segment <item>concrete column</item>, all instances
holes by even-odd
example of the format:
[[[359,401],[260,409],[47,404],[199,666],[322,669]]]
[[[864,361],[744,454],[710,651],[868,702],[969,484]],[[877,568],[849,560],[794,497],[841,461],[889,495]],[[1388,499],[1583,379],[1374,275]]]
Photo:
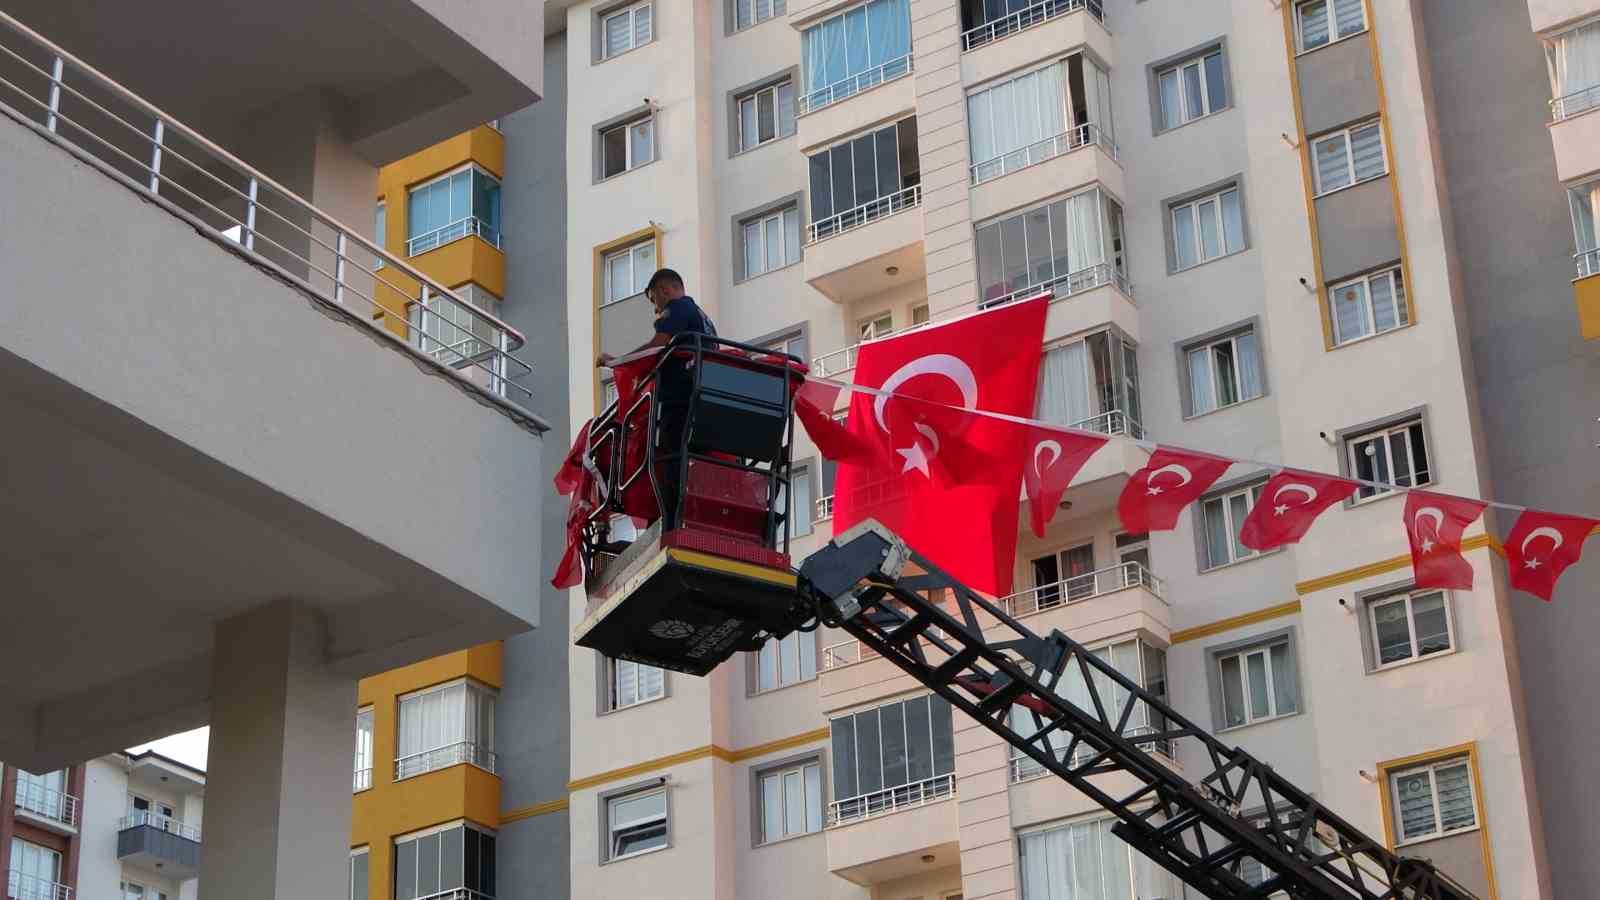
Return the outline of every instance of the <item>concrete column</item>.
[[[961,14],[958,0],[911,0],[922,195],[927,296],[931,312],[936,315],[975,303],[977,296],[975,246],[970,207],[970,159],[965,94],[960,75]]]
[[[210,735],[201,880],[206,895],[231,900],[298,900],[344,896],[351,825],[351,785],[356,679],[332,672],[326,662],[326,629],[320,617],[295,601],[278,601],[217,624],[214,638]]]

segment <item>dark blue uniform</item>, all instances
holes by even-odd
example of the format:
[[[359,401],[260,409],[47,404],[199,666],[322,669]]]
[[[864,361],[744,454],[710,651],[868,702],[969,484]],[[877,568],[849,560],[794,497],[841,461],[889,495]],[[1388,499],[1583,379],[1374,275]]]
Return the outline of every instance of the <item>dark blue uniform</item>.
[[[663,530],[669,530],[676,525],[680,455],[692,384],[692,378],[686,361],[669,356],[658,369],[657,445],[658,483],[661,489],[664,520]],[[656,332],[672,338],[680,334],[695,333],[716,336],[716,328],[691,297],[685,296],[670,301],[654,323]]]
[[[655,322],[655,331],[670,338],[686,333],[697,333],[715,336],[716,332],[713,324],[691,297],[683,296],[669,302]],[[659,388],[662,404],[687,405],[691,382],[685,360],[669,359],[661,366]]]

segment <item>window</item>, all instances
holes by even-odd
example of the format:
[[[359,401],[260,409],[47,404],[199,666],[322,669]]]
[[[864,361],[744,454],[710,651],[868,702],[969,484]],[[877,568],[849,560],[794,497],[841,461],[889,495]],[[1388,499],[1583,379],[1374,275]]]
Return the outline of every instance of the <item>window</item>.
[[[606,822],[608,841],[604,859],[612,861],[668,847],[668,816],[667,793],[665,786],[614,797],[605,800]]]
[[[743,30],[777,16],[786,15],[786,0],[735,0],[734,9],[734,31]]]
[[[471,681],[462,680],[402,696],[398,700],[398,729],[396,779],[403,779],[461,763],[468,763],[494,772],[494,717],[495,695],[490,689]]]
[[[354,758],[354,776],[353,791],[358,792],[370,788],[372,784],[373,750],[373,708],[369,706],[358,711],[356,718],[356,742]]]
[[[1037,607],[1041,609],[1055,606],[1061,602],[1063,585],[1069,602],[1095,594],[1095,580],[1092,575],[1095,566],[1092,542],[1031,560]]]
[[[861,320],[858,324],[860,340],[865,341],[886,337],[893,333],[892,318],[892,313],[887,312],[868,319]]]
[[[1376,668],[1420,659],[1428,655],[1449,651],[1453,646],[1452,629],[1447,598],[1441,591],[1425,591],[1378,598],[1367,605]]]
[[[1419,487],[1432,483],[1430,464],[1423,423],[1420,417],[1391,426],[1345,438],[1349,470],[1356,478],[1404,487]],[[1354,497],[1357,502],[1376,496],[1390,493],[1390,489],[1362,484]]]
[[[1361,32],[1365,29],[1363,0],[1306,0],[1295,6],[1297,32],[1300,52],[1308,51]]]
[[[645,117],[604,129],[600,133],[601,155],[601,181],[642,166],[654,160],[655,141],[654,114]]]
[[[603,257],[603,284],[602,303],[615,302],[641,294],[656,269],[656,247],[653,239],[648,239],[630,247],[610,252]]]
[[[1312,156],[1317,196],[1323,195],[1362,182],[1383,176],[1388,172],[1380,122],[1374,121],[1314,139],[1312,143]]]
[[[1171,129],[1226,108],[1229,104],[1222,49],[1217,48],[1158,72],[1157,79],[1162,130]]]
[[[741,240],[744,265],[743,278],[749,279],[800,261],[801,236],[800,215],[797,206],[791,205],[786,208],[752,218],[741,223]]]
[[[1284,637],[1215,656],[1221,696],[1222,728],[1233,728],[1298,712],[1297,674],[1289,640]]]
[[[1260,349],[1253,328],[1185,350],[1190,406],[1189,414],[1193,417],[1260,397],[1263,393]]]
[[[953,789],[953,735],[950,703],[936,696],[925,695],[830,720],[833,775],[834,815],[839,821],[871,815],[882,810],[886,801],[881,792],[894,789],[902,800],[912,797],[926,798],[950,793]]]
[[[606,658],[607,680],[606,711],[614,711],[665,697],[665,674],[663,669],[631,661]]]
[[[494,834],[470,824],[459,822],[395,839],[394,849],[395,863],[394,900],[415,900],[456,891],[475,900],[493,898],[496,891],[496,838]]]
[[[991,305],[1030,295],[1049,287],[1058,298],[1111,282],[1114,275],[1126,276],[1126,264],[1121,245],[1122,209],[1114,199],[1099,189],[1091,189],[979,226],[975,232],[981,304]]]
[[[1108,143],[1112,138],[1108,73],[1081,54],[1076,55],[974,92],[967,99],[973,183],[978,183],[1043,161],[1099,138],[1085,129],[1090,126],[1102,133]]]
[[[501,245],[501,188],[498,180],[475,166],[470,165],[410,190],[408,197],[407,255],[414,256],[470,235],[477,235],[497,248]]]
[[[761,814],[760,843],[767,843],[798,835],[813,833],[821,830],[823,817],[822,806],[821,763],[814,759],[803,763],[758,773]]]
[[[601,59],[608,59],[648,43],[653,39],[652,16],[652,2],[642,2],[601,16]]]
[[[1135,852],[1110,830],[1117,820],[1112,816],[1054,824],[1018,833],[1019,864],[1021,869],[1022,900],[1128,900],[1175,897],[1182,893],[1176,878],[1141,854]]]
[[[1171,234],[1175,269],[1179,271],[1245,249],[1245,240],[1240,190],[1236,187],[1231,187],[1221,192],[1170,206]]]
[[[928,304],[924,303],[912,307],[911,312],[911,321],[913,326],[927,324],[930,320],[930,308]]]
[[[809,466],[796,466],[791,468],[789,479],[790,484],[793,488],[793,502],[789,504],[786,488],[780,484],[778,501],[780,507],[785,509],[791,538],[803,537],[812,533],[814,508]]]
[[[809,361],[808,339],[803,332],[797,332],[783,338],[769,342],[765,346],[772,351],[789,354],[802,361]]]
[[[387,251],[386,233],[387,235],[386,204],[383,200],[376,204],[375,215],[374,241],[379,248]],[[384,267],[384,261],[382,255],[376,255],[374,261],[374,269]]]
[[[1338,345],[1392,330],[1409,324],[1407,301],[1401,270],[1397,267],[1336,284],[1329,288],[1330,301],[1333,306],[1332,317],[1334,344]]]
[[[816,678],[817,661],[816,632],[795,631],[782,639],[766,641],[756,655],[756,677],[754,693],[762,693]]]
[[[1469,757],[1458,757],[1451,759],[1393,773],[1389,777],[1398,821],[1399,843],[1439,837],[1473,829],[1477,826],[1473,785]]]
[[[805,94],[802,100],[802,111],[810,112],[910,72],[911,34],[909,0],[871,0],[805,29],[802,34]]]
[[[1238,539],[1244,520],[1259,498],[1262,487],[1259,483],[1248,487],[1202,499],[1201,516],[1203,523],[1204,554],[1202,570],[1208,570],[1256,556],[1262,552],[1244,546]]]
[[[795,132],[795,93],[793,81],[787,78],[737,98],[738,149],[743,152],[778,139],[792,136]],[[745,4],[751,0],[738,0]]]
[[[1600,218],[1600,180],[1595,180],[1568,188],[1569,205],[1574,228],[1578,277],[1600,274],[1600,233],[1597,229],[1597,222]]]
[[[167,893],[129,881],[121,881],[120,885],[123,900],[168,900],[169,896]],[[37,900],[54,900],[54,894],[44,893],[37,896]],[[34,896],[25,893],[17,900],[35,900]]]
[[[348,877],[348,900],[367,900],[369,893],[369,847],[360,847],[352,850],[350,854]]]
[[[1035,416],[1051,423],[1107,433],[1140,436],[1138,397],[1138,379],[1135,348],[1117,332],[1101,331],[1083,338],[1046,348],[1041,364]]]
[[[1554,117],[1557,121],[1600,106],[1600,20],[1594,20],[1551,37],[1545,41],[1547,62],[1552,83],[1552,104]]]
[[[497,318],[501,299],[474,283],[469,283],[455,289],[454,293],[464,304],[451,302],[424,285],[421,302],[412,304],[408,321],[413,345],[441,362],[458,368],[476,363],[500,372],[504,359],[486,359],[491,352],[505,348],[504,333],[487,317],[474,314],[473,309]]]
[[[912,117],[857,137],[808,157],[813,240],[820,240],[847,229],[914,206],[917,199],[907,190],[920,182],[917,147],[916,120]]]
[[[54,900],[60,893],[58,887],[61,864],[61,856],[57,851],[14,837],[11,844],[10,869],[8,873],[8,896],[17,900]]]
[[[165,829],[170,829],[172,820],[176,815],[173,807],[166,803],[152,800],[142,796],[129,793],[129,810],[136,818],[141,819],[142,823]]]
[[[17,768],[15,807],[19,810],[54,820],[70,822],[75,815],[75,799],[70,801],[66,792],[66,770],[58,770],[38,775]]]
[[[1166,652],[1135,638],[1091,649],[1092,655],[1110,664],[1119,672],[1162,699],[1166,694]],[[1092,670],[1093,698],[1080,666],[1072,663],[1064,671],[1055,693],[1064,700],[1092,714],[1095,708],[1093,697],[1098,697],[1107,714],[1115,724],[1130,693],[1103,673]],[[1155,730],[1164,730],[1164,721],[1151,711],[1146,703],[1140,702],[1135,706],[1121,733],[1127,736],[1135,736]],[[1021,705],[1013,705],[1008,712],[1008,724],[1016,732],[1028,735],[1036,732],[1048,722]],[[1011,781],[1020,781],[1043,774],[1045,769],[1030,757],[1013,747],[1011,754]],[[1070,735],[1057,731],[1047,738],[1059,757],[1072,742]],[[1093,754],[1092,748],[1081,745],[1074,753],[1073,760],[1081,762]],[[1154,742],[1143,746],[1165,752],[1170,749],[1166,742]]]
[[[818,499],[815,520],[821,522],[832,518],[832,514],[835,482],[837,471],[837,463],[831,460],[823,459],[820,466],[821,483]],[[835,416],[835,420],[842,422],[841,416]]]

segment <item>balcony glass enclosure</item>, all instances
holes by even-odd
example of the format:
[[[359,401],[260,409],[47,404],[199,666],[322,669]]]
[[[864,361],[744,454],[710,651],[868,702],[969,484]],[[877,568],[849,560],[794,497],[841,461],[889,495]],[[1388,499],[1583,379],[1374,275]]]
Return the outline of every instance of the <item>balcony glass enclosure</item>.
[[[803,114],[840,101],[879,84],[909,73],[911,65],[911,34],[909,0],[872,0],[806,28],[802,34],[802,55],[804,71],[804,92],[800,98],[799,111]]]
[[[976,249],[981,303],[991,305],[1050,289],[1059,297],[1115,282],[1127,290],[1122,207],[1111,195],[1098,187],[1041,204],[980,226],[976,229]]]
[[[1046,348],[1041,366],[1036,408],[1038,418],[1056,424],[1113,434],[1142,435],[1136,347],[1118,332],[1108,329]]]
[[[910,117],[859,136],[808,157],[811,209],[810,241],[817,241],[916,204],[915,187],[921,183],[915,117]]]

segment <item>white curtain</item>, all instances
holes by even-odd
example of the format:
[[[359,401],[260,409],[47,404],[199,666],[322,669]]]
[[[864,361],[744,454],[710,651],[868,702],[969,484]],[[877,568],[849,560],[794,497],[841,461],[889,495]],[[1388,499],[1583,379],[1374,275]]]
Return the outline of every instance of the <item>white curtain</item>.
[[[1582,252],[1600,247],[1600,234],[1597,234],[1597,213],[1600,213],[1600,179],[1589,183],[1569,188],[1569,197],[1577,251]]]
[[[971,95],[968,100],[972,159],[976,164],[988,161],[1065,132],[1067,127],[1067,104],[1064,63],[1059,62]]]
[[[1557,38],[1554,56],[1555,70],[1554,94],[1558,98],[1600,85],[1600,20],[1568,31]],[[1567,109],[1569,115],[1577,110]]]
[[[1106,262],[1098,213],[1099,195],[1097,191],[1089,191],[1067,199],[1068,247],[1068,257],[1073,271],[1079,271]]]
[[[1083,341],[1075,341],[1052,349],[1045,353],[1041,365],[1041,373],[1037,404],[1038,418],[1060,425],[1071,425],[1084,421],[1093,415],[1087,370],[1087,348]]]
[[[1239,336],[1236,340],[1236,356],[1239,365],[1241,386],[1241,399],[1248,399],[1261,396],[1263,391],[1259,341],[1253,331]]]

